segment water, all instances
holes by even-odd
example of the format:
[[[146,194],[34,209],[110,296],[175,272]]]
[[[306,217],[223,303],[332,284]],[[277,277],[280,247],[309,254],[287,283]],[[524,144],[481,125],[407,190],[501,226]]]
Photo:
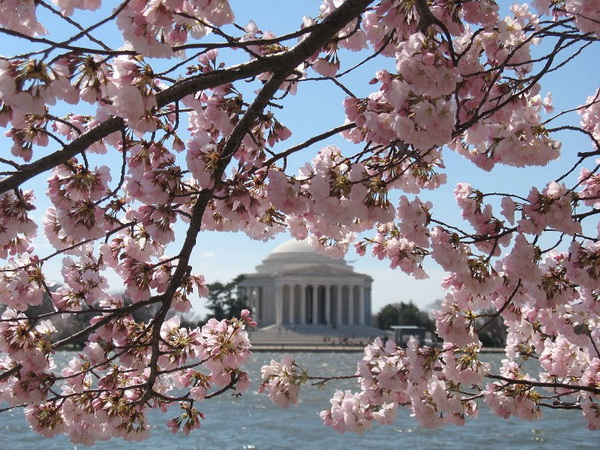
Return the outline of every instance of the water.
[[[506,420],[493,415],[485,408],[481,409],[479,418],[468,421],[465,427],[448,426],[437,430],[422,430],[404,409],[393,426],[376,426],[362,435],[347,434],[341,435],[323,425],[318,412],[329,407],[329,399],[336,387],[342,389],[355,389],[356,381],[349,380],[342,382],[333,382],[323,389],[306,386],[301,393],[300,405],[286,409],[277,408],[265,394],[256,393],[257,382],[244,396],[237,398],[225,395],[196,405],[207,415],[201,427],[187,436],[182,433],[171,434],[165,425],[166,421],[177,414],[174,409],[173,414],[151,411],[151,421],[155,427],[149,439],[138,444],[117,439],[97,443],[93,448],[104,449],[217,449],[221,450],[234,449],[380,449],[403,448],[429,449],[434,448],[455,449],[468,447],[476,449],[517,448],[521,449],[560,448],[577,449],[600,448],[600,433],[588,431],[579,411],[544,410],[544,417],[538,421],[528,422],[510,419]],[[20,410],[0,414],[0,449],[65,449],[82,448],[71,443],[63,435],[46,440],[31,431]],[[310,369],[311,374],[325,376],[353,373],[361,353],[296,353],[296,361],[302,366]],[[260,366],[274,359],[279,359],[281,354],[257,353],[249,367],[253,380],[258,380]],[[490,357],[499,360],[499,355]]]

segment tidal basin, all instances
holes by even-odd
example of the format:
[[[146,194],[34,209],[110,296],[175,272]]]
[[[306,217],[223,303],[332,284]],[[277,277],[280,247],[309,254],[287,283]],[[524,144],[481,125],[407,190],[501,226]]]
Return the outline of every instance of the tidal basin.
[[[361,435],[347,433],[342,435],[323,425],[318,413],[330,406],[329,400],[336,388],[356,390],[358,386],[355,380],[331,382],[323,389],[304,385],[298,406],[282,409],[276,406],[265,395],[257,392],[261,366],[273,359],[280,359],[283,353],[255,353],[248,368],[254,384],[242,397],[233,397],[228,394],[196,404],[206,416],[201,428],[186,436],[182,433],[172,434],[165,425],[169,419],[179,414],[177,407],[165,414],[151,410],[150,421],[154,426],[150,438],[142,442],[129,442],[117,439],[97,443],[92,447],[71,444],[63,435],[48,440],[31,431],[20,409],[0,414],[0,448],[17,450],[94,448],[103,449],[219,449],[346,449],[497,449],[501,448],[536,449],[575,449],[600,448],[600,433],[587,430],[580,411],[543,410],[543,419],[531,422],[514,419],[503,419],[493,415],[483,404],[478,419],[468,420],[464,427],[449,426],[434,430],[421,429],[407,410],[401,410],[398,418],[392,426],[375,426]],[[294,353],[297,363],[314,375],[323,376],[353,374],[356,369],[356,361],[362,357],[361,353],[300,353]],[[496,365],[502,358],[501,354],[485,355],[485,359]],[[68,357],[70,352],[64,352],[64,357],[59,353],[56,358]]]

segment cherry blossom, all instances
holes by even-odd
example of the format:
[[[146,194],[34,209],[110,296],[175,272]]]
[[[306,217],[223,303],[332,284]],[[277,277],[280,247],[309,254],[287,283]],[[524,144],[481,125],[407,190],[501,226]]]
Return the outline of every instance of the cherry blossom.
[[[180,318],[207,289],[202,264],[193,256],[204,232],[241,232],[251,239],[266,241],[283,232],[308,241],[316,251],[340,259],[353,247],[359,255],[369,254],[418,279],[427,279],[432,268],[444,270],[444,298],[433,313],[439,345],[428,347],[412,338],[405,348],[379,338],[367,345],[355,373],[321,378],[288,355],[263,367],[260,388],[281,408],[298,403],[301,385],[355,380],[355,389],[338,389],[320,417],[337,432],[366,432],[374,422],[387,425],[413,417],[422,427],[461,426],[485,407],[500,417],[535,420],[550,406],[580,411],[589,429],[600,429],[599,353],[600,205],[600,97],[596,85],[578,99],[546,84],[551,75],[566,80],[598,44],[600,11],[597,0],[534,1],[503,8],[492,1],[325,0],[280,35],[264,27],[259,10],[254,21],[236,24],[236,3],[225,0],[135,0],[111,3],[98,0],[55,0],[51,2],[0,0],[0,23],[6,44],[0,62],[0,118],[8,148],[0,160],[0,304],[0,398],[10,410],[24,404],[24,415],[34,431],[46,437],[64,434],[77,445],[110,439],[142,440],[150,434],[149,409],[168,412],[167,429],[189,433],[201,427],[203,402],[224,393],[245,394],[255,376],[244,369],[253,349],[246,329],[257,325],[247,309],[236,318],[187,327]],[[502,367],[496,372],[481,359],[480,335],[494,320],[505,324],[507,336]],[[330,97],[311,98],[313,82],[341,93],[331,130],[293,102],[308,95],[311,108],[329,107]],[[510,173],[498,189],[467,175],[478,170]],[[75,344],[83,346],[59,368],[53,352]],[[554,163],[542,176],[530,179],[528,168]],[[62,329],[61,320],[82,322],[77,330]],[[525,372],[523,361],[535,362],[536,372]],[[464,160],[457,174],[455,153]],[[583,140],[573,145],[569,133]]]
[[[263,366],[261,369],[263,380],[259,390],[262,391],[268,390],[270,399],[279,406],[286,408],[298,402],[298,394],[300,385],[305,381],[305,372],[296,364],[291,355],[284,355],[280,362],[272,360],[270,366]]]

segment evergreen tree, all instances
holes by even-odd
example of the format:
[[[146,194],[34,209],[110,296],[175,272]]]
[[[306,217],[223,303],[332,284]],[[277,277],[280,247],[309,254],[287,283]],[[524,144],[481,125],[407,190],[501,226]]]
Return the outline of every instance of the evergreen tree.
[[[229,319],[240,316],[243,309],[249,309],[247,303],[247,298],[240,296],[237,287],[244,277],[243,275],[239,275],[233,280],[227,283],[217,282],[205,285],[209,291],[207,298],[208,303],[207,306],[210,312],[206,319],[214,318],[218,320]]]
[[[435,331],[435,326],[434,322],[427,313],[419,309],[412,300],[407,303],[403,302],[385,305],[377,315],[376,324],[378,328],[384,329],[388,329],[392,326],[397,325],[413,325],[425,328],[429,331]]]

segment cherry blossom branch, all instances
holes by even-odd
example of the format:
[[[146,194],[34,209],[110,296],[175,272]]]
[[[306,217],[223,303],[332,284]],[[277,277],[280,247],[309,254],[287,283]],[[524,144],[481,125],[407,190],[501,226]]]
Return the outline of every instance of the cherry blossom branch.
[[[89,147],[96,142],[125,126],[125,121],[119,117],[113,117],[87,131],[77,138],[63,147],[63,149],[41,158],[35,162],[19,166],[19,172],[15,173],[10,176],[0,180],[0,193],[17,188],[26,181],[44,172],[64,163],[78,154],[85,151]]]
[[[313,386],[323,386],[327,383],[331,381],[335,381],[353,379],[357,379],[361,377],[356,374],[354,375],[345,375],[325,377],[313,376],[307,376],[306,379],[308,381],[316,381],[310,384]]]
[[[208,399],[213,398],[220,395],[229,390],[233,389],[237,383],[238,377],[233,374],[232,373],[230,383],[225,386],[222,388],[208,395],[204,398]]]
[[[584,213],[576,214],[572,215],[575,220],[579,220],[579,221],[585,218],[595,215],[600,214],[600,209],[592,208],[592,209]]]
[[[283,159],[316,143],[347,130],[353,129],[357,126],[353,123],[349,123],[337,127],[333,129],[312,137],[303,142],[284,151],[279,153],[263,163],[262,167],[269,167],[279,160]]]
[[[584,391],[592,393],[596,395],[600,395],[600,388],[589,386],[585,386],[573,384],[569,384],[554,382],[542,382],[524,379],[515,379],[504,377],[504,376],[488,374],[486,377],[492,379],[503,381],[509,385],[518,385],[532,387],[540,387],[558,389],[566,389],[573,393],[579,391]],[[565,395],[569,395],[566,392]]]
[[[581,410],[581,406],[579,404],[575,403],[554,403],[552,404],[540,402],[539,406],[551,409],[564,410]]]
[[[150,371],[146,384],[147,388],[140,402],[150,397],[153,385],[158,375],[158,366],[160,331],[160,326],[164,321],[171,306],[171,302],[185,275],[190,269],[188,265],[192,251],[196,244],[198,234],[201,228],[202,218],[214,191],[219,189],[221,177],[233,155],[237,150],[243,138],[257,118],[267,106],[281,85],[300,63],[316,51],[368,5],[371,0],[349,0],[322,22],[321,27],[315,30],[304,40],[290,50],[277,68],[274,74],[261,90],[254,101],[248,108],[231,133],[221,152],[219,163],[213,175],[213,188],[201,191],[194,207],[186,236],[179,253],[179,260],[168,286],[161,298],[162,306],[153,319],[152,344],[152,351],[149,363]]]
[[[479,317],[491,317],[487,321],[475,330],[476,334],[480,331],[485,328],[504,312],[508,307],[517,293],[520,288],[523,280],[519,279],[516,286],[512,291],[510,295],[499,310],[495,313],[490,315],[486,314]]]
[[[116,318],[130,313],[136,310],[158,302],[161,297],[155,297],[145,301],[135,303],[117,310],[111,310],[109,315],[106,316],[98,321],[75,333],[61,340],[51,344],[52,349],[58,349],[89,335],[93,331],[108,323]],[[18,363],[17,364],[4,372],[0,373],[0,382],[19,372],[23,368],[22,364]]]
[[[306,39],[288,51],[222,70],[218,70],[186,79],[155,95],[158,108],[179,100],[198,91],[211,88],[238,80],[255,76],[265,72],[273,71],[282,72],[287,70],[291,72],[295,67],[330,40],[340,30],[339,23],[345,24],[352,20],[374,0],[349,0],[317,26]],[[112,117],[81,135],[60,150],[29,164],[19,166],[19,172],[0,180],[0,193],[16,188],[24,182],[72,158],[83,151],[96,142],[125,126],[125,121],[119,117]],[[290,65],[296,64],[290,71]]]
[[[558,54],[557,49],[561,47],[562,41],[566,39],[562,36],[554,46],[554,50],[549,54],[545,64],[535,76],[529,78],[527,85],[504,100],[497,103],[494,107],[482,112],[481,109],[488,100],[492,90],[487,90],[472,115],[471,119],[456,127],[455,134],[459,134],[483,118],[488,117],[508,104],[526,92],[540,80],[551,68],[554,60]],[[509,66],[510,59],[513,58],[517,51],[527,45],[536,38],[537,33],[532,33],[529,37],[515,46],[509,53],[501,64],[493,67],[490,71],[496,72],[489,84],[490,87],[494,85],[501,76],[505,68]],[[549,28],[557,26],[557,24],[552,24]],[[470,75],[475,76],[479,75],[478,72]]]
[[[14,272],[20,270],[26,269],[36,264],[46,262],[57,256],[80,247],[85,244],[97,241],[101,239],[106,239],[110,236],[122,230],[132,226],[138,222],[128,222],[122,224],[106,233],[106,234],[99,238],[92,238],[83,240],[60,249],[44,257],[40,258],[35,262],[19,266],[12,268],[4,268],[0,269],[0,273],[5,272]]]
[[[91,52],[91,50],[86,48],[74,46],[66,45],[62,45],[59,43],[46,38],[29,36],[23,33],[17,31],[2,27],[0,27],[0,33],[10,36],[15,37],[35,43],[46,44],[56,48],[60,48],[74,52],[84,53],[87,52]],[[28,58],[32,56],[38,54],[43,53],[47,50],[44,50],[18,55],[10,59],[19,59]],[[114,54],[114,51],[110,51],[110,54]],[[93,52],[97,53],[96,51]]]
[[[110,47],[100,40],[92,36],[90,32],[94,29],[114,19],[124,8],[131,0],[125,0],[120,7],[116,8],[113,14],[112,14],[104,20],[89,28],[85,29],[75,21],[61,13],[42,0],[38,0],[38,4],[48,10],[53,14],[80,30],[80,32],[72,37],[68,40],[60,43],[57,45],[67,45],[79,39],[84,36],[100,46],[106,51],[111,51]],[[51,48],[45,51],[46,55],[53,49]]]
[[[0,28],[0,32],[33,42],[48,44],[50,48],[20,55],[16,58],[27,58],[39,54],[48,54],[53,50],[58,48],[82,54],[86,53],[103,54],[114,56],[124,54],[134,55],[138,53],[132,50],[112,50],[101,41],[93,37],[90,33],[95,29],[113,20],[127,5],[132,0],[124,0],[122,4],[116,8],[114,12],[108,17],[85,29],[71,19],[58,12],[53,8],[42,1],[37,2],[43,7],[58,15],[64,20],[81,30],[80,32],[63,42],[55,42],[45,38],[35,37],[30,36],[11,30],[4,28]],[[102,47],[102,49],[94,49],[70,45],[73,42],[79,39],[85,36]]]
[[[419,15],[419,21],[417,27],[422,33],[426,33],[427,29],[432,25],[438,26],[442,31],[446,39],[450,56],[455,67],[458,63],[458,62],[452,43],[452,38],[449,31],[445,25],[433,15],[429,7],[427,0],[415,0],[415,8]]]
[[[126,315],[139,309],[159,302],[161,300],[161,296],[155,296],[148,300],[139,302],[117,309],[110,310],[110,313],[100,320],[73,334],[59,341],[54,342],[51,347],[54,349],[58,349],[88,335],[93,331],[108,323],[118,317]],[[3,374],[1,374],[0,379],[2,379]]]
[[[244,47],[260,45],[265,45],[278,44],[284,41],[298,38],[310,33],[321,24],[307,26],[297,31],[272,38],[240,40],[236,40],[233,47]],[[193,49],[230,48],[232,45],[228,42],[224,43],[201,43],[185,44],[173,47],[173,51],[177,52],[178,51]]]
[[[373,59],[382,54],[385,49],[390,45],[394,38],[394,33],[390,33],[386,38],[382,46],[374,52],[367,57],[362,60],[349,68],[337,74],[336,73],[336,78],[340,78],[352,72],[356,69],[367,63],[369,61]]]

